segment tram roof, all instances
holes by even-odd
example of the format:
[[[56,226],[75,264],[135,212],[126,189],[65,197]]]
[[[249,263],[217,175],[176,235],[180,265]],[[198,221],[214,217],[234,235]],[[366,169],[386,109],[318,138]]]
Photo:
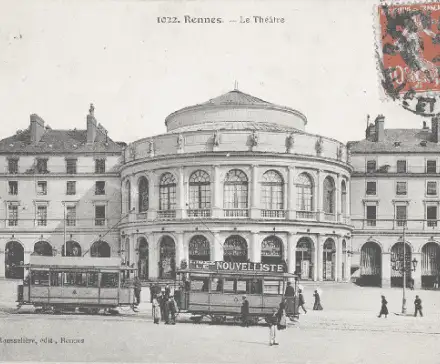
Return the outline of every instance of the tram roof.
[[[32,267],[40,267],[63,268],[84,268],[88,267],[93,268],[120,268],[129,269],[129,267],[122,266],[122,262],[120,257],[112,257],[108,258],[98,257],[76,257],[42,256],[35,256],[31,255],[29,265]]]

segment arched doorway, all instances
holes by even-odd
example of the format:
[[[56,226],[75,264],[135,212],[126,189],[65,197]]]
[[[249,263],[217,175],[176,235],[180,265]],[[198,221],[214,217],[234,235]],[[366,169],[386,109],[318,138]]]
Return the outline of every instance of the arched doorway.
[[[284,264],[283,255],[283,245],[281,239],[275,236],[269,236],[262,241],[261,250],[261,262],[267,264]]]
[[[24,270],[22,267],[18,267],[24,263],[24,248],[19,242],[15,241],[11,241],[6,244],[5,253],[5,277],[10,278],[23,279],[24,275]]]
[[[242,237],[238,235],[234,235],[229,237],[225,241],[224,246],[224,261],[231,262],[247,262],[248,252],[246,240]]]
[[[91,257],[110,257],[111,255],[111,251],[110,247],[108,243],[102,240],[100,240],[93,243],[90,249],[90,253]]]
[[[174,240],[170,236],[165,236],[161,239],[160,246],[160,252],[159,273],[159,277],[163,279],[171,279],[175,278],[176,264],[176,249]]]
[[[392,247],[391,252],[391,287],[403,287],[403,268],[406,267],[406,283],[407,287],[411,279],[411,260],[412,254],[410,245],[407,243],[405,243],[405,258],[403,253],[404,249],[403,242],[398,242]]]
[[[209,261],[210,259],[210,247],[209,242],[205,236],[201,235],[197,235],[193,237],[192,237],[189,243],[189,260]]]
[[[361,249],[360,271],[360,275],[359,284],[365,286],[381,286],[381,249],[379,245],[375,242],[369,241],[364,244]]]
[[[73,241],[68,241],[66,242],[67,248],[67,256],[80,256],[82,255],[82,251],[80,246],[77,242]],[[64,250],[65,248],[63,243],[62,250],[62,256],[65,256],[65,252]]]
[[[334,239],[328,238],[325,242],[323,248],[323,280],[331,280],[329,281],[335,280],[335,255],[336,251]]]
[[[440,247],[437,243],[433,242],[429,242],[422,247],[421,261],[421,265],[422,283],[422,288],[433,288],[436,278],[440,279]]]
[[[313,253],[314,249],[313,248],[313,243],[311,239],[306,237],[302,237],[298,242],[296,248],[296,263],[295,272],[299,274],[302,280],[308,280],[313,279],[314,256]]]
[[[44,241],[40,241],[34,244],[34,250],[33,254],[35,255],[46,256],[51,256],[53,255],[53,251],[52,247],[48,242]]]
[[[149,253],[148,244],[147,240],[143,237],[138,238],[138,250],[139,254],[138,267],[138,275],[141,280],[147,280],[148,278],[148,270],[149,272],[148,265]]]

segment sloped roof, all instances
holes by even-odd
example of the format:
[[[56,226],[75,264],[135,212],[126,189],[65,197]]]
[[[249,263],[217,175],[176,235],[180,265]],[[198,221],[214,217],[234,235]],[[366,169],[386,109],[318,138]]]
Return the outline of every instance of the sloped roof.
[[[32,143],[30,130],[27,129],[15,135],[1,140],[0,141],[0,153],[84,153],[88,152],[103,153],[121,153],[122,147],[109,138],[101,137],[93,143],[87,144],[87,130],[62,130],[46,129],[40,141],[36,143]]]
[[[391,152],[396,153],[403,152],[440,152],[440,143],[433,142],[432,133],[430,129],[385,129],[384,132],[385,137],[383,141],[377,142],[368,140],[352,141],[348,142],[347,145],[352,153],[372,153],[385,152],[383,153]],[[396,146],[395,142],[400,142],[400,144]],[[426,144],[425,146],[421,144]]]
[[[178,133],[196,131],[219,130],[255,130],[259,131],[280,132],[300,132],[298,129],[281,125],[271,123],[263,122],[241,122],[208,122],[200,124],[189,125],[184,127],[181,127],[175,130],[170,131],[169,133]]]

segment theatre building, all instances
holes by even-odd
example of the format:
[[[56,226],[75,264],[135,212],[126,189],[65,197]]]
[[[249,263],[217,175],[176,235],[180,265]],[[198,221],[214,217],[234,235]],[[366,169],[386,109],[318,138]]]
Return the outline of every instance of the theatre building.
[[[119,170],[122,147],[109,138],[106,131],[95,119],[92,105],[87,118],[87,129],[58,130],[50,128],[43,119],[34,114],[30,116],[30,122],[25,130],[18,130],[15,135],[0,140],[0,277],[19,278],[23,277],[23,263],[27,263],[31,254],[54,256],[119,256],[119,233],[108,229],[119,221],[121,204]]]
[[[352,240],[353,249],[352,266],[358,269],[358,282],[365,285],[390,286],[401,286],[403,282],[403,269],[406,269],[408,280],[413,280],[415,288],[423,287],[432,288],[439,273],[440,262],[439,211],[440,197],[439,193],[440,177],[440,128],[438,119],[433,118],[431,129],[424,121],[422,129],[385,129],[385,118],[380,115],[368,126],[364,140],[348,143],[352,155],[351,162],[354,169],[351,179],[351,215],[354,228]]]
[[[351,169],[345,145],[335,140],[305,132],[307,117],[293,109],[273,104],[247,94],[234,90],[205,102],[176,111],[165,118],[167,133],[134,141],[124,151],[124,163],[121,168],[122,198],[122,221],[120,225],[121,252],[125,261],[138,267],[141,279],[173,279],[177,267],[188,264],[189,260],[243,262],[260,262],[274,264],[286,264],[289,272],[298,272],[302,279],[317,280],[348,281],[350,273],[351,227],[349,218],[350,180]]]

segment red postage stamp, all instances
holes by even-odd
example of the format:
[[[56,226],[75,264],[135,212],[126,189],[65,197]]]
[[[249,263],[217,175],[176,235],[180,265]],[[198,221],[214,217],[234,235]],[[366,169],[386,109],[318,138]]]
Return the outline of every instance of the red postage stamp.
[[[440,3],[416,3],[405,5],[400,4],[392,5],[380,5],[378,9],[379,27],[380,31],[379,56],[380,67],[382,75],[382,85],[387,95],[394,99],[400,99],[404,107],[419,114],[428,115],[436,114],[440,109],[440,100],[437,95],[440,89]]]

